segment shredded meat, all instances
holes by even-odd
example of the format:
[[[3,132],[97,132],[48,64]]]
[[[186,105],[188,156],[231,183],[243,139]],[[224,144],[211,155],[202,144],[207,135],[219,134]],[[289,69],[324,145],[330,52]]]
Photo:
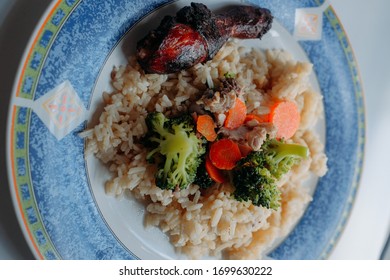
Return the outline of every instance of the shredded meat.
[[[206,110],[216,114],[220,114],[224,113],[230,109],[234,104],[237,97],[241,95],[241,91],[236,82],[233,78],[225,78],[227,79],[222,79],[220,85],[215,89],[207,89],[202,96],[196,103],[201,106]]]
[[[260,123],[255,122],[250,125],[243,125],[236,129],[228,129],[222,126],[219,130],[218,133],[222,135],[226,138],[233,140],[241,144],[249,146],[252,150],[256,151],[260,150],[261,147],[268,136],[272,138],[276,138],[276,128],[272,124],[268,123]]]
[[[253,126],[252,130],[249,131],[245,136],[246,143],[255,151],[261,150],[260,149],[267,137],[268,136],[272,138],[276,138],[276,128],[270,123],[263,123],[261,124],[256,125],[258,126]]]
[[[221,127],[218,132],[218,134],[220,134],[224,136],[224,138],[228,138],[237,142],[244,144],[246,141],[245,136],[250,130],[250,128],[244,125],[236,129],[228,129],[224,127]]]
[[[249,147],[251,147],[254,151],[258,151],[259,150],[266,139],[267,137],[267,131],[264,127],[258,126],[256,127],[255,127],[245,135],[246,141]]]

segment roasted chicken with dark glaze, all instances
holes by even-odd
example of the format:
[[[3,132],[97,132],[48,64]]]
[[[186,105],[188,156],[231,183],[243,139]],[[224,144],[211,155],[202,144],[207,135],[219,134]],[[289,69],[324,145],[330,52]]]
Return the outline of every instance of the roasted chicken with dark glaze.
[[[191,3],[191,6],[187,6],[178,11],[175,17],[167,16],[163,19],[158,27],[137,43],[137,60],[146,73],[157,73],[161,74],[178,72],[191,67],[196,64],[212,59],[227,40],[232,37],[241,39],[260,38],[271,28],[273,18],[269,10],[262,8],[250,6],[237,6],[233,7],[227,12],[220,14],[213,14],[205,5],[197,3]]]

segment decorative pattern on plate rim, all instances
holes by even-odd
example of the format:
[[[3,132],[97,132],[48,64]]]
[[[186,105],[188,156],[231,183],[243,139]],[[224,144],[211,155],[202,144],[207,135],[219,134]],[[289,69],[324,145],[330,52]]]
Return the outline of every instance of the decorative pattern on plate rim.
[[[355,167],[354,176],[350,194],[339,224],[333,237],[330,241],[327,247],[321,255],[321,259],[327,259],[336,245],[349,218],[358,189],[361,177],[364,159],[366,126],[365,121],[364,97],[358,65],[355,59],[352,47],[344,30],[341,23],[332,7],[330,7],[325,10],[324,14],[329,21],[334,30],[337,35],[344,52],[347,59],[350,70],[355,91],[355,95],[358,105],[357,111],[358,115],[358,143],[357,158],[358,162]]]
[[[12,181],[15,193],[17,197],[17,205],[21,214],[24,226],[27,232],[28,237],[35,250],[34,252],[39,259],[58,259],[60,256],[47,233],[34,200],[34,193],[32,189],[28,151],[29,120],[31,115],[32,109],[27,107],[14,105],[12,109],[10,142],[11,146],[10,154],[12,174]],[[60,0],[55,3],[49,11],[43,22],[36,33],[22,68],[19,81],[16,86],[16,98],[21,98],[21,103],[32,104],[27,100],[33,100],[33,95],[38,77],[43,65],[45,57],[62,24],[77,4],[78,0]]]
[[[319,2],[319,7],[303,8],[299,8],[295,10],[295,15],[294,38],[297,40],[321,40],[322,36],[323,11],[328,8],[329,4],[327,0],[321,4]]]

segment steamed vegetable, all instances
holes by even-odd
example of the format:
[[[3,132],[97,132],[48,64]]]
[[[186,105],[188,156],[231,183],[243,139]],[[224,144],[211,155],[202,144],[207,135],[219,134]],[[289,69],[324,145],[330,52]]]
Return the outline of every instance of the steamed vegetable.
[[[221,169],[219,169],[213,165],[209,157],[206,157],[205,163],[205,167],[208,174],[213,181],[219,183],[223,183],[227,181],[226,178],[226,177]]]
[[[232,140],[224,138],[211,144],[209,153],[209,157],[211,162],[216,168],[224,170],[230,170],[234,168],[236,164],[241,158],[241,153],[238,144]]]
[[[234,197],[240,201],[251,201],[254,205],[276,210],[280,205],[281,194],[276,184],[277,180],[279,179],[291,169],[293,165],[299,162],[302,158],[306,158],[308,153],[307,147],[296,144],[289,144],[273,139],[267,139],[262,146],[261,150],[249,153],[246,157],[240,160],[232,171],[232,180],[235,188]]]
[[[210,115],[199,115],[197,118],[197,131],[204,136],[207,140],[208,141],[212,142],[216,140],[217,137],[217,133],[215,131],[215,127],[216,127],[215,123],[213,119]]]
[[[307,156],[308,151],[307,147],[295,144],[288,144],[284,141],[292,137],[298,129],[300,121],[300,113],[296,103],[289,101],[278,101],[270,108],[270,113],[261,115],[248,113],[245,103],[231,88],[227,87],[232,95],[229,100],[233,102],[223,111],[213,113],[205,103],[199,103],[204,106],[191,115],[185,114],[174,117],[167,117],[157,112],[149,113],[146,119],[148,131],[143,140],[143,144],[151,149],[147,156],[147,161],[157,163],[158,170],[155,175],[155,181],[157,186],[163,189],[183,189],[192,183],[196,184],[202,189],[207,189],[217,183],[231,182],[235,189],[233,197],[240,201],[250,201],[255,205],[277,210],[280,205],[281,193],[277,186],[278,180],[303,158]],[[259,143],[254,149],[252,140],[256,138]],[[213,105],[221,105],[221,100],[213,99],[217,103]],[[258,121],[260,128],[255,123],[247,124],[252,121]],[[267,127],[271,127],[271,132],[264,131]],[[220,121],[220,115],[226,118]]]
[[[226,119],[224,125],[226,128],[231,129],[235,129],[239,127],[244,123],[246,116],[247,112],[247,108],[245,104],[245,102],[238,98],[237,98],[232,108],[229,109],[226,115]]]
[[[146,121],[148,132],[145,137],[145,145],[153,148],[147,155],[147,160],[157,162],[158,166],[158,170],[155,176],[157,186],[163,189],[185,188],[190,184],[194,182],[197,170],[201,162],[206,149],[205,148],[204,141],[196,136],[193,118],[187,114],[177,117],[171,118],[167,118],[161,113],[156,112],[148,114]]]
[[[245,119],[245,123],[250,121],[255,120],[259,123],[264,123],[269,122],[269,114],[260,115],[256,114],[247,114]]]
[[[288,139],[292,137],[298,129],[300,122],[300,112],[295,102],[289,101],[280,101],[275,104],[271,107],[271,111],[269,115],[269,120],[277,129],[277,133],[276,137],[279,139]]]

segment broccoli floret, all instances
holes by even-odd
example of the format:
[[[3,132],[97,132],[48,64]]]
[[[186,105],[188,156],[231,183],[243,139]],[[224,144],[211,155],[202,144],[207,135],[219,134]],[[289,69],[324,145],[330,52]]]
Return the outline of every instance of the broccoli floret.
[[[293,144],[287,143],[273,139],[267,139],[262,146],[261,151],[265,154],[267,166],[273,176],[277,179],[279,179],[291,169],[293,165],[299,162],[302,158],[306,158],[308,155],[308,148],[304,146],[297,144]]]
[[[204,141],[196,136],[194,122],[190,115],[184,115],[176,117],[168,118],[161,113],[156,112],[148,114],[146,121],[148,132],[144,138],[144,144],[152,149],[147,155],[147,161],[158,163],[158,170],[155,176],[157,186],[163,189],[174,189],[177,187],[181,189],[185,188],[194,181],[198,167],[202,160],[202,156],[205,152],[205,148]]]
[[[240,201],[251,201],[254,205],[276,210],[280,205],[281,193],[276,184],[277,181],[285,174],[301,159],[306,157],[308,153],[307,147],[295,144],[289,144],[273,139],[267,139],[263,144],[259,151],[252,152],[238,162],[232,173],[232,180],[235,188],[234,197]]]

